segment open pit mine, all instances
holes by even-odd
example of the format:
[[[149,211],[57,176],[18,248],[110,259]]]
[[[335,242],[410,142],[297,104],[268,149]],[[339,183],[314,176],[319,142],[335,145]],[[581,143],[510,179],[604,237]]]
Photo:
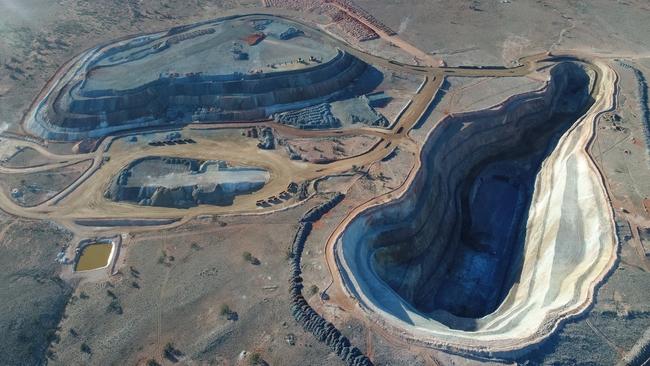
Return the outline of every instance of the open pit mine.
[[[541,90],[516,96],[489,110],[464,113],[447,117],[430,133],[421,153],[419,169],[397,200],[374,202],[346,221],[336,240],[336,256],[346,288],[368,314],[380,324],[412,342],[486,356],[511,357],[546,337],[567,317],[581,312],[589,305],[595,287],[610,270],[616,257],[617,240],[614,232],[612,214],[601,178],[585,150],[593,135],[595,115],[612,107],[611,91],[600,90],[603,79],[609,84],[615,76],[607,67],[562,61],[551,69],[549,82]]]

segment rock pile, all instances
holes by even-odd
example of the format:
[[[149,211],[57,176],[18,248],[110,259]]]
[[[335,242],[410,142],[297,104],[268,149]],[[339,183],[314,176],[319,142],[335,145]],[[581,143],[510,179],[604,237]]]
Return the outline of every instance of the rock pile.
[[[280,123],[303,129],[314,129],[337,128],[341,126],[341,121],[332,114],[330,104],[328,103],[322,103],[314,106],[298,110],[279,113],[274,115],[274,119],[279,123]]]
[[[266,127],[261,130],[260,135],[260,142],[257,144],[258,148],[266,150],[270,150],[275,148],[275,139],[273,134],[273,130],[270,128]]]
[[[351,344],[347,337],[341,334],[339,330],[315,311],[311,307],[304,298],[302,294],[303,287],[300,267],[301,257],[306,240],[311,231],[313,222],[318,220],[345,197],[342,193],[338,193],[326,202],[307,211],[300,220],[300,226],[294,238],[292,251],[290,284],[289,288],[292,304],[291,308],[292,314],[298,323],[302,325],[304,329],[312,333],[318,340],[327,344],[348,366],[368,366],[374,364],[359,349]]]

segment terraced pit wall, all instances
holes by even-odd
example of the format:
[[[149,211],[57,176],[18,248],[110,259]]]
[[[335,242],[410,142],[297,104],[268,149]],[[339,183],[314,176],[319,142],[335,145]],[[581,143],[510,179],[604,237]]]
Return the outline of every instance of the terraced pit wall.
[[[135,89],[125,90],[95,90],[88,92],[83,90],[84,80],[69,83],[48,97],[48,101],[28,124],[28,130],[51,139],[73,140],[88,137],[98,137],[114,131],[130,128],[160,125],[167,121],[191,122],[191,118],[216,121],[233,121],[262,119],[270,115],[269,110],[278,111],[278,105],[304,102],[300,107],[320,102],[322,98],[342,89],[365,71],[366,63],[347,53],[340,50],[335,58],[320,65],[304,70],[279,72],[264,74],[200,75],[173,78],[164,77]],[[210,109],[210,113],[192,117],[190,112],[200,108]]]
[[[573,310],[586,299],[580,298],[592,285],[583,279],[598,276],[604,262],[609,260],[613,249],[610,229],[604,223],[593,232],[582,232],[598,215],[585,224],[581,212],[590,208],[561,206],[562,212],[576,211],[575,217],[548,217],[549,226],[540,228],[565,236],[561,239],[546,238],[543,245],[558,244],[537,254],[541,259],[525,258],[530,235],[540,234],[526,232],[531,213],[530,202],[532,193],[539,183],[539,160],[550,153],[561,132],[566,131],[593,102],[589,98],[590,77],[582,67],[574,63],[560,63],[550,71],[550,81],[544,89],[515,97],[490,110],[455,115],[444,120],[430,135],[422,153],[422,165],[405,194],[394,202],[375,205],[351,219],[336,243],[336,257],[346,288],[375,319],[403,334],[405,328],[420,342],[454,350],[479,349],[484,353],[491,349],[513,349],[547,332],[556,325],[549,313]],[[521,214],[509,224],[516,228],[513,241],[500,244],[513,246],[502,252],[498,241],[493,252],[485,251],[485,256],[499,255],[495,262],[458,261],[470,250],[484,251],[480,240],[469,244],[466,236],[467,224],[466,199],[477,177],[494,162],[512,160],[534,173],[530,180],[517,181],[528,197],[517,201],[515,210]],[[480,281],[484,273],[492,277],[495,268],[507,268],[490,285],[491,292],[481,288],[448,302],[449,297],[460,295],[443,289],[447,282]],[[508,154],[535,143],[538,138],[551,143],[544,149],[533,149],[531,159]],[[483,303],[492,305],[476,309],[474,316],[466,309],[452,309],[446,304]],[[574,277],[576,268],[592,269],[594,273],[583,274],[572,284],[564,283],[565,279]],[[564,125],[553,124],[556,116],[574,113],[574,119]],[[560,165],[569,173],[583,166],[574,159]],[[607,248],[589,253],[585,248],[600,241]],[[590,203],[605,206],[600,196],[593,196]],[[568,191],[573,200],[582,200],[584,195]],[[577,288],[572,295],[563,292],[566,285]],[[575,181],[576,177],[556,175],[556,179]],[[492,233],[512,230],[496,225]],[[495,298],[480,298],[480,293],[493,293]],[[565,189],[579,189],[570,183]],[[538,270],[547,271],[545,275],[535,274]]]

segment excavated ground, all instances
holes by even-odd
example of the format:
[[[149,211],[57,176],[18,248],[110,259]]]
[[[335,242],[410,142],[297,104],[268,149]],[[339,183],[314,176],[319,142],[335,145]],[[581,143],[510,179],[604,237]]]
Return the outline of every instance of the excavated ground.
[[[574,312],[584,304],[585,298],[614,255],[615,239],[612,233],[603,190],[579,154],[572,150],[588,140],[584,132],[589,126],[580,119],[595,104],[591,96],[597,74],[576,63],[564,62],[550,70],[550,81],[544,89],[512,98],[500,106],[484,111],[456,115],[443,121],[430,135],[422,153],[422,168],[404,196],[393,204],[375,206],[352,219],[339,239],[336,251],[346,287],[369,310],[377,314],[381,323],[407,331],[418,341],[456,349],[481,348],[499,342],[498,349],[516,348],[555,327],[559,314]]]
[[[305,27],[269,16],[251,16],[221,19],[172,28],[166,32],[152,33],[96,47],[80,55],[62,70],[62,77],[44,94],[26,120],[25,127],[32,133],[49,139],[70,140],[104,136],[116,131],[175,123],[184,124],[199,121],[253,121],[267,118],[274,113],[318,104],[338,94],[363,74],[367,66],[363,61],[340,49]]]
[[[199,204],[207,204],[227,206],[233,203],[235,196],[250,193],[260,189],[267,183],[270,177],[269,172],[261,168],[228,166],[227,162],[214,160],[203,161],[195,159],[153,156],[138,159],[127,166],[113,179],[108,189],[105,193],[105,197],[117,201],[129,201],[148,206],[177,207],[181,208],[195,206]]]

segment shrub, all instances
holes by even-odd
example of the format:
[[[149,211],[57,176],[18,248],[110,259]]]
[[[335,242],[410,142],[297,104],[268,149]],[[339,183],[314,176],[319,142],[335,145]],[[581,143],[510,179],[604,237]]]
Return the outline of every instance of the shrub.
[[[261,356],[258,352],[254,352],[251,356],[249,360],[250,365],[258,365],[263,361]]]
[[[313,295],[317,294],[319,290],[318,286],[314,285],[311,285],[309,291],[310,295]]]
[[[254,265],[259,265],[260,263],[259,259],[255,257],[249,252],[248,253],[247,251],[242,254],[243,259],[248,262]]]
[[[251,253],[246,251],[246,252],[243,253],[242,256],[245,261],[251,262],[253,258],[252,254]]]
[[[119,315],[123,314],[123,310],[118,300],[114,299],[113,299],[107,307],[106,312],[109,313],[115,313]]]
[[[173,343],[169,342],[170,343],[167,343],[163,351],[163,357],[173,362],[178,362],[178,358],[184,354],[180,351],[181,350],[176,349]]]
[[[220,315],[223,316],[229,315],[232,311],[227,304],[222,304],[220,308]]]

